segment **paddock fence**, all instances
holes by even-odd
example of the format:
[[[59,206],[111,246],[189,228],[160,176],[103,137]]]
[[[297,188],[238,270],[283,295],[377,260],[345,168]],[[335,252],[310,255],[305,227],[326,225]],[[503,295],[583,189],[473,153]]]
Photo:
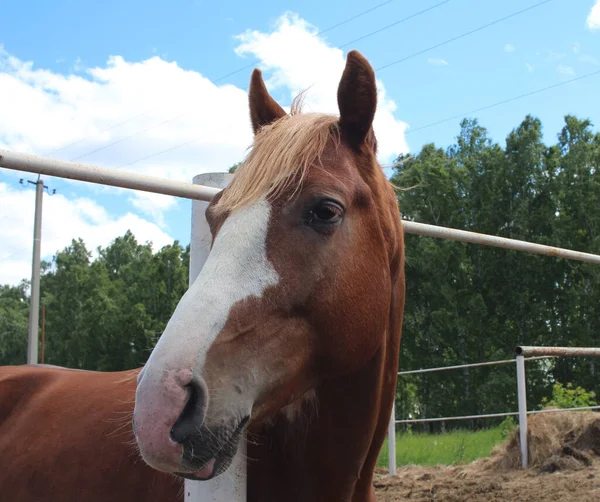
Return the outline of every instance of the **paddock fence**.
[[[12,170],[64,178],[86,182],[192,199],[192,241],[199,250],[195,257],[192,251],[190,267],[190,279],[194,279],[202,266],[207,254],[206,246],[207,238],[203,233],[206,229],[202,208],[221,190],[227,185],[227,179],[221,178],[211,186],[201,183],[203,177],[210,181],[212,176],[219,176],[225,173],[217,173],[196,176],[193,183],[169,180],[130,172],[49,158],[0,149],[0,167]],[[420,223],[403,219],[403,227],[405,233],[519,251],[595,264],[600,264],[600,255],[462,230]],[[185,498],[187,502],[197,502],[203,500],[212,500],[216,502],[246,502],[245,480],[246,476],[246,464],[242,452],[229,470],[233,472],[228,476],[221,476],[208,482],[185,481]],[[388,439],[393,446],[390,457],[394,456],[394,464],[390,466],[390,474],[396,473],[395,456],[395,425],[402,421],[396,421],[394,411],[389,422]],[[521,381],[524,381],[524,359],[519,360],[517,355],[517,370],[522,373]],[[535,354],[524,353],[520,356],[535,356]],[[524,387],[521,395],[525,398]],[[525,452],[524,466],[527,462]]]
[[[528,468],[527,416],[532,414],[590,410],[600,409],[600,406],[591,406],[556,409],[527,410],[525,362],[560,357],[600,357],[600,348],[524,346],[519,346],[515,348],[515,358],[511,359],[423,369],[397,372],[399,377],[407,375],[429,373],[479,367],[509,364],[515,364],[516,368],[517,395],[518,411],[457,416],[396,420],[395,413],[395,400],[388,430],[388,472],[391,476],[396,474],[396,425],[481,419],[498,418],[513,416],[518,416],[520,449],[521,453],[521,464],[523,468]]]
[[[20,171],[42,174],[93,183],[181,197],[208,202],[222,189],[169,180],[135,173],[42,157],[29,154],[17,153],[0,149],[0,167]],[[421,223],[403,219],[403,228],[406,233],[507,249],[585,262],[600,265],[600,255],[593,254],[514,239],[504,238],[490,235]]]

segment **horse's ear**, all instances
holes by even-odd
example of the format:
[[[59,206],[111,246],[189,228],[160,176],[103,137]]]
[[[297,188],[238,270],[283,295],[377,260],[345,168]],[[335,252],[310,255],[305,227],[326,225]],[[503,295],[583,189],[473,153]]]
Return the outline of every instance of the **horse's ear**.
[[[259,69],[255,69],[252,74],[249,91],[249,96],[250,118],[255,135],[261,127],[265,126],[286,115],[286,113],[283,109],[269,94],[262,77],[262,73]]]
[[[339,84],[337,97],[340,114],[340,128],[344,136],[353,147],[360,148],[363,144],[367,144],[376,150],[376,141],[372,126],[377,106],[377,93],[375,73],[368,61],[357,51],[353,50],[348,53],[345,68]]]

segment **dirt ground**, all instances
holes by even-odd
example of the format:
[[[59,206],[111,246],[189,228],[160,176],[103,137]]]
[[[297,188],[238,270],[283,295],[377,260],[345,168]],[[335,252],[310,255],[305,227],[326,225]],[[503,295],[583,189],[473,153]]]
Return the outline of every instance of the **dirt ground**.
[[[395,477],[389,477],[385,470],[377,470],[375,484],[378,502],[422,501],[433,502],[496,502],[505,501],[526,502],[555,501],[600,502],[600,414],[591,412],[538,414],[530,418],[528,435],[530,466],[527,470],[520,469],[518,431],[504,444],[495,448],[490,457],[463,466],[440,466],[434,467],[410,466],[399,468]]]

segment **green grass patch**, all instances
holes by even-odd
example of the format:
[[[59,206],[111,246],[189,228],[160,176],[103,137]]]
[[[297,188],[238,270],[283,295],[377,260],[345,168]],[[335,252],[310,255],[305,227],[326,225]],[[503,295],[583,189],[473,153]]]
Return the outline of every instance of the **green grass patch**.
[[[396,434],[396,450],[397,466],[410,465],[452,465],[471,462],[479,458],[488,456],[496,445],[504,441],[503,428],[498,427],[475,432],[469,431],[455,431],[446,433],[434,434],[417,433],[409,434]],[[388,467],[388,447],[386,438],[378,460],[378,467]]]

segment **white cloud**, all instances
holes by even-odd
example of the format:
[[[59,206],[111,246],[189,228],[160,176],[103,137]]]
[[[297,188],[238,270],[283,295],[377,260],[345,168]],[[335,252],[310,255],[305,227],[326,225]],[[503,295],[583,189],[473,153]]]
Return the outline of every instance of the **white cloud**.
[[[572,76],[576,75],[574,70],[571,66],[563,65],[558,65],[556,71],[564,75]]]
[[[244,156],[252,138],[248,116],[247,91],[231,85],[217,86],[201,74],[155,56],[139,62],[130,62],[119,56],[111,56],[105,65],[63,75],[39,68],[8,53],[0,45],[0,143],[0,147],[72,160],[114,168],[120,168],[185,181],[202,172],[224,171]],[[337,113],[336,89],[345,61],[342,50],[332,47],[315,35],[318,30],[293,14],[286,14],[280,18],[273,32],[247,31],[239,37],[236,52],[260,61],[256,66],[275,72],[269,85],[292,96],[311,85],[306,103],[315,110]],[[383,83],[379,80],[380,104],[375,125],[380,140],[382,161],[387,162],[394,156],[407,150],[404,134],[406,124],[396,119],[396,103],[386,96]],[[147,197],[136,193],[131,200],[136,200],[135,209],[155,217],[159,208],[149,206]],[[83,64],[79,57],[75,64],[79,70]],[[173,208],[173,203],[164,203],[163,209]]]
[[[516,48],[513,44],[507,43],[504,47],[504,51],[510,53],[515,52]]]
[[[139,242],[151,241],[155,250],[167,244],[172,244],[174,239],[154,224],[131,213],[127,213],[116,217],[110,216],[107,211],[92,200],[84,198],[69,199],[60,194],[49,196],[45,194],[43,201],[42,234],[41,254],[43,259],[49,259],[53,254],[69,245],[72,239],[82,238],[89,250],[95,254],[97,246],[106,246],[115,238],[124,234],[127,230],[131,230]],[[35,191],[31,189],[12,188],[7,183],[0,183],[0,243],[0,284],[15,284],[31,275],[31,265]]]
[[[534,69],[534,65],[533,67],[530,63],[526,63],[526,67],[529,72],[532,73],[533,73]]]
[[[446,60],[439,58],[428,58],[428,63],[434,65],[443,65],[441,66],[449,65],[449,64]]]
[[[81,158],[81,162],[102,164],[107,167],[116,167],[188,141],[196,141],[188,147],[174,150],[167,163],[164,157],[154,157],[126,168],[188,181],[196,174],[208,170],[225,170],[227,166],[215,161],[225,152],[224,163],[240,157],[251,140],[247,116],[247,100],[245,91],[231,86],[217,87],[199,73],[182,69],[176,64],[154,57],[141,62],[128,62],[119,56],[110,57],[106,66],[87,69],[85,75],[61,75],[42,69],[34,69],[32,62],[23,62],[3,51],[0,55],[0,108],[4,111],[0,116],[0,137],[5,146],[16,150],[44,154],[74,142],[82,141],[57,153],[58,157],[72,159],[119,140],[128,139],[98,152]],[[113,127],[126,119],[132,119]]]
[[[596,30],[600,29],[600,0],[597,0],[590,12],[586,20],[586,26],[591,30]]]
[[[246,90],[232,85],[217,85],[197,71],[188,70],[157,55],[141,61],[128,61],[117,55],[109,57],[105,65],[85,68],[85,53],[75,61],[66,61],[63,68],[71,68],[64,74],[36,67],[32,61],[23,61],[0,46],[0,148],[37,154],[190,182],[195,175],[205,172],[225,171],[245,155],[252,139]],[[345,54],[316,36],[318,30],[293,14],[285,14],[270,32],[247,31],[238,37],[236,53],[259,61],[271,90],[288,97],[287,106],[299,91],[308,88],[306,107],[310,110],[337,113],[337,87],[345,62]],[[72,237],[82,237],[89,246],[104,245],[128,228],[145,238],[152,235],[162,244],[167,235],[161,229],[165,213],[178,207],[176,198],[89,184],[88,188],[95,192],[110,192],[129,202],[131,213],[112,215],[90,200],[84,204],[83,199],[66,199],[61,195],[44,198],[44,252],[50,255],[69,243]],[[4,258],[0,271],[0,283],[29,276],[33,196],[30,190],[16,197],[24,211],[16,211],[3,199],[1,213],[13,215],[0,223],[0,252]],[[374,126],[378,137],[380,157],[383,163],[408,150],[405,139],[406,124],[399,120],[395,101],[388,97],[383,83],[378,79],[379,104]],[[53,225],[52,204],[69,225]],[[99,214],[97,218],[90,218],[91,208]],[[19,173],[4,171],[7,175],[18,177]],[[71,212],[75,223],[71,225]]]
[[[236,50],[238,55],[248,55],[261,60],[261,69],[275,71],[271,76],[265,74],[267,85],[271,91],[282,89],[287,92],[290,100],[303,90],[307,90],[304,103],[307,110],[318,111],[329,113],[338,113],[337,102],[337,88],[345,63],[345,57],[342,50],[331,46],[321,39],[316,37],[317,29],[293,13],[286,13],[278,20],[275,31],[270,33],[248,30],[237,37],[240,43]],[[385,162],[401,153],[408,151],[405,136],[406,124],[394,117],[398,105],[387,96],[382,80],[377,80],[379,98],[374,127],[378,140],[380,159]]]

